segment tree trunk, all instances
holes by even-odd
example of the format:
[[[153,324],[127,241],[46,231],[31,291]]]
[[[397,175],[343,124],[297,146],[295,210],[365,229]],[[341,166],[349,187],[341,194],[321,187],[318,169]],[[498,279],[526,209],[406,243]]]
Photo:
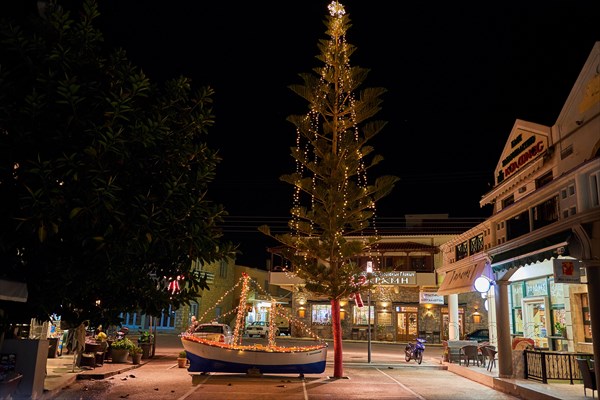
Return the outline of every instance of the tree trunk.
[[[334,357],[334,371],[333,378],[341,378],[344,376],[343,363],[343,353],[342,332],[340,316],[340,306],[339,299],[331,299],[332,312],[332,333],[333,337]]]

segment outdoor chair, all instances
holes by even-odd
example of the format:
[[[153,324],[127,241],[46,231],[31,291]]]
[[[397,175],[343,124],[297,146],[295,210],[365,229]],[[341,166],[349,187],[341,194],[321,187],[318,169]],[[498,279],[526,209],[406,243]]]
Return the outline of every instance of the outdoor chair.
[[[494,346],[486,346],[481,350],[484,350],[486,354],[487,364],[487,370],[490,371],[496,366],[495,362],[497,351],[496,351]]]
[[[464,360],[467,367],[470,365],[470,361],[473,360],[479,367],[479,354],[478,347],[475,345],[466,345],[461,347],[461,354],[459,364]]]
[[[587,359],[580,358],[576,358],[577,363],[580,370],[583,382],[584,388],[584,397],[587,397],[587,389],[592,389],[592,398],[594,398],[594,391],[597,391],[597,386],[596,379],[595,375],[590,367],[589,363]]]

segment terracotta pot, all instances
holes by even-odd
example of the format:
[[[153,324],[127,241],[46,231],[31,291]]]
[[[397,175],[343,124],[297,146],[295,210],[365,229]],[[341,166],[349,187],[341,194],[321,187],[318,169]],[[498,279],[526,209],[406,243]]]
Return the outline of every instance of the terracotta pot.
[[[187,364],[187,358],[177,358],[178,363],[178,367],[181,368],[185,368]]]

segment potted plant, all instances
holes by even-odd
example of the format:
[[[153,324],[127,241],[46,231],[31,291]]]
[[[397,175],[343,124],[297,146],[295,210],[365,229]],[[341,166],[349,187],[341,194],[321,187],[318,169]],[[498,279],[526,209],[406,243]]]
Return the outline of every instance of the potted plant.
[[[180,351],[177,359],[179,368],[185,368],[185,367],[187,363],[187,353],[185,350],[181,350],[183,351]]]
[[[154,338],[154,335],[152,334],[148,331],[139,331],[140,335],[138,338],[138,345],[143,349],[142,358],[145,359],[150,357],[150,352]]]
[[[130,339],[125,337],[125,338],[115,340],[111,345],[111,357],[113,363],[123,363],[127,362],[127,358],[131,349],[136,346]]]
[[[129,351],[129,355],[131,355],[133,364],[140,364],[142,357],[143,350],[142,347],[134,345]]]
[[[564,323],[560,322],[556,322],[554,325],[555,330],[557,335],[560,336],[565,336],[566,338],[566,326]]]

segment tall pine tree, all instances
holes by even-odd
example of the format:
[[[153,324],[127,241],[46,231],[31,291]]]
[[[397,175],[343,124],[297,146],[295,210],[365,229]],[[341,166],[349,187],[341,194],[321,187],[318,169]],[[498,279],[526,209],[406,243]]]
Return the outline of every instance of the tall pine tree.
[[[376,235],[365,236],[360,233],[372,232],[376,201],[390,193],[399,178],[392,176],[379,177],[372,185],[367,182],[367,170],[380,162],[383,157],[373,154],[373,148],[366,143],[385,127],[384,121],[365,122],[379,111],[385,88],[358,89],[367,77],[369,70],[350,66],[350,57],[356,48],[346,41],[346,32],[350,25],[350,19],[341,3],[334,1],[328,5],[329,13],[325,22],[329,39],[319,41],[320,55],[316,56],[325,65],[314,69],[315,74],[309,73],[300,74],[304,84],[291,85],[290,89],[309,102],[309,111],[303,115],[293,115],[287,118],[296,126],[297,140],[291,152],[297,166],[295,173],[282,176],[281,180],[295,186],[289,234],[272,235],[268,226],[262,226],[260,230],[285,245],[284,256],[290,261],[297,276],[304,280],[306,290],[329,299],[332,307],[332,327],[334,343],[334,377],[343,378],[343,358],[340,301],[358,291],[359,279],[365,268],[353,261],[378,239]]]

